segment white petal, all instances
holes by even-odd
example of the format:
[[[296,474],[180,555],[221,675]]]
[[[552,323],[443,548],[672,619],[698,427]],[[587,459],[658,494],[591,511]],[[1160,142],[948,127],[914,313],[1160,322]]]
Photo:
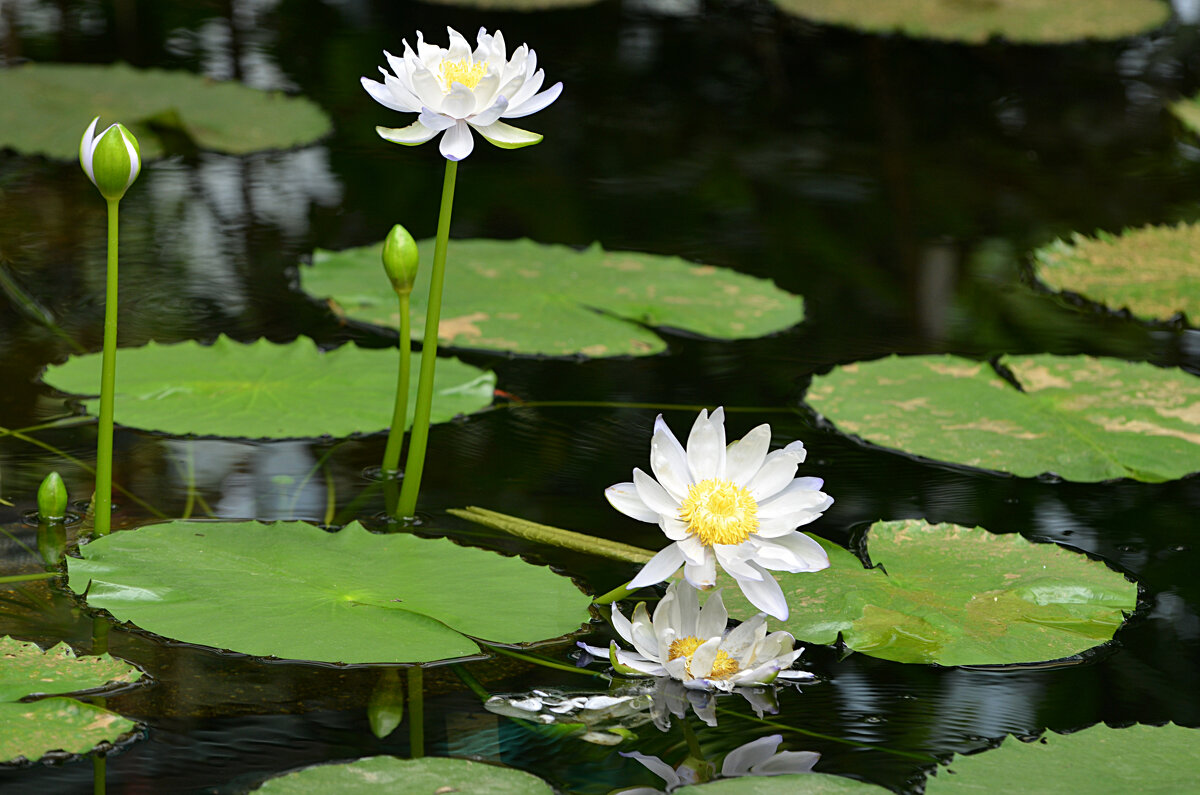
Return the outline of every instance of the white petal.
[[[759,517],[758,527],[752,537],[760,539],[773,539],[793,532],[797,524],[792,519],[792,515],[785,515],[781,517],[764,518]]]
[[[706,638],[715,637],[724,635],[728,622],[728,614],[723,602],[720,589],[709,596],[704,606],[700,611],[695,630],[695,637]]]
[[[820,512],[831,502],[828,496],[822,492],[805,488],[806,484],[800,480],[794,480],[776,495],[758,503],[758,515],[763,518],[773,518],[799,512]]]
[[[747,487],[756,501],[761,502],[776,495],[792,483],[799,465],[795,458],[789,455],[773,457],[766,460],[758,471],[751,479]]]
[[[714,544],[713,549],[718,563],[723,569],[736,578],[758,579],[760,577],[759,570],[752,566],[749,559],[752,553],[756,551],[756,546],[748,542],[737,545],[728,545]]]
[[[675,771],[671,766],[656,757],[644,755],[638,752],[621,752],[621,756],[635,759],[649,770],[667,783],[669,789],[674,789],[682,783]]]
[[[489,125],[476,127],[477,131],[490,143],[500,148],[507,149],[515,149],[536,144],[543,140],[543,135],[533,133],[498,121]]]
[[[499,75],[493,70],[489,70],[479,81],[472,90],[474,98],[474,106],[472,111],[473,115],[479,115],[493,106],[496,100],[500,83]],[[498,110],[495,117],[485,122],[477,122],[481,124],[490,124],[497,120],[501,114]],[[506,98],[504,104],[504,111],[508,108],[509,104]]]
[[[662,582],[677,571],[684,561],[683,555],[677,543],[670,545],[659,552],[648,562],[626,587],[631,590]]]
[[[633,643],[634,634],[632,625],[629,619],[626,618],[614,602],[611,611],[611,620],[614,628],[618,633],[626,642]]]
[[[678,517],[680,509],[679,505],[655,479],[636,467],[633,472],[633,482],[637,490],[638,495],[648,508],[655,511],[661,516]]]
[[[473,137],[467,122],[459,121],[456,125],[445,132],[442,138],[439,149],[444,158],[453,161],[458,161],[467,157],[473,149]]]
[[[124,132],[120,132],[131,165],[129,177],[125,185],[126,190],[132,185],[140,172],[141,165],[139,156],[136,148],[128,136]]]
[[[447,60],[457,60],[471,57],[471,48],[467,40],[453,28],[448,26],[447,29],[449,36],[449,46],[445,58]]]
[[[657,416],[651,443],[651,453],[650,458],[652,470],[661,485],[679,502],[686,498],[691,484],[686,452],[660,415]]]
[[[630,627],[630,634],[627,639],[634,647],[637,652],[647,659],[657,663],[661,661],[658,638],[644,602],[639,602],[635,607]]]
[[[686,452],[689,469],[694,483],[722,476],[725,466],[725,446],[723,436],[723,426],[709,421],[706,410],[702,410],[691,430],[686,447]]]
[[[738,747],[729,753],[724,759],[721,769],[721,775],[727,778],[738,777],[746,775],[750,772],[750,768],[767,760],[775,753],[782,740],[782,735],[776,734],[762,737]]]
[[[783,751],[754,766],[750,773],[757,776],[769,776],[806,773],[810,772],[820,758],[820,754],[816,752],[800,751]]]
[[[360,82],[363,87],[374,100],[390,109],[405,112],[413,112],[414,109],[399,101],[395,94],[385,84],[362,77]]]
[[[93,168],[94,152],[97,140],[95,134],[95,130],[100,117],[95,117],[82,136],[80,147],[80,159],[81,165],[89,179],[95,185],[95,180]]]
[[[729,631],[725,636],[723,643],[724,650],[742,666],[749,666],[755,662],[754,653],[760,642],[766,637],[766,617],[764,613],[759,613]]]
[[[421,107],[418,119],[422,124],[431,129],[441,132],[455,126],[458,120],[442,114],[436,113],[427,107]]]
[[[660,516],[658,519],[658,524],[668,538],[674,541],[684,540],[691,534],[687,524],[676,518],[669,516]]]
[[[718,652],[720,648],[722,638],[714,637],[707,640],[696,648],[691,657],[690,668],[692,676],[697,679],[704,679],[709,677]]]
[[[671,625],[680,637],[697,637],[697,626],[701,610],[697,589],[685,580],[673,583],[671,587],[676,593],[675,605],[677,609],[671,619]]]
[[[769,424],[763,424],[753,429],[741,439],[730,444],[727,449],[725,477],[738,485],[746,486],[762,466],[771,441],[771,433]]]
[[[430,107],[435,111],[441,111],[444,98],[446,94],[441,81],[427,68],[422,68],[414,71],[411,76],[414,92],[422,105]]]
[[[705,554],[703,563],[695,564],[685,562],[684,571],[684,578],[696,588],[707,588],[715,585],[716,564],[715,555]]]
[[[761,580],[743,579],[737,579],[737,584],[745,596],[755,607],[780,620],[787,620],[789,613],[789,609],[781,589],[774,577],[764,572],[765,576]]]
[[[376,127],[377,133],[386,140],[406,145],[415,145],[424,143],[433,138],[440,131],[428,128],[418,121],[404,128],[394,128]]]
[[[710,548],[707,547],[694,536],[690,536],[677,542],[676,543],[679,547],[685,561],[692,563],[694,565],[705,565],[706,559],[713,554]]]
[[[511,94],[507,94],[510,98],[512,106],[515,112],[540,89],[544,79],[544,73],[540,70],[534,71],[528,67],[520,72],[510,72],[505,75],[510,78],[504,85],[510,87]]]
[[[422,31],[417,31],[417,53],[419,58],[428,64],[431,60],[440,58],[444,56],[445,51],[436,45],[431,44],[424,42]]]
[[[475,96],[472,90],[460,83],[455,81],[444,98],[441,106],[440,112],[457,119],[464,119],[475,112]]]
[[[617,483],[605,490],[605,496],[613,507],[625,515],[642,522],[658,523],[660,519],[660,515],[645,504],[638,495],[634,483],[630,482]]]
[[[829,559],[827,553],[815,540],[803,533],[796,532],[776,538],[756,540],[757,552],[755,558],[760,565],[770,569],[787,571],[793,573],[818,571],[829,567]]]
[[[526,99],[522,99],[518,104],[515,100],[505,118],[518,118],[530,115],[543,109],[552,103],[561,95],[563,84],[559,82],[539,94]],[[518,98],[526,87],[522,86],[522,91],[518,93]]]

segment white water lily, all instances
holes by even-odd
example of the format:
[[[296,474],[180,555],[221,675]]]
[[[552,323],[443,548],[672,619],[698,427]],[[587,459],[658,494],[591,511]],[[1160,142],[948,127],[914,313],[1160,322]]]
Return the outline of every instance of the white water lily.
[[[405,145],[419,145],[444,132],[439,149],[444,158],[458,162],[473,151],[473,129],[498,148],[519,148],[540,142],[543,136],[503,123],[500,119],[520,118],[541,110],[557,99],[562,89],[561,82],[538,94],[545,78],[533,50],[523,43],[509,58],[501,31],[490,34],[482,27],[477,34],[477,45],[473,51],[465,38],[450,27],[448,49],[427,43],[419,31],[415,51],[405,40],[402,58],[383,52],[393,72],[380,68],[385,80],[381,83],[364,77],[361,84],[378,103],[397,111],[420,114],[416,122],[404,128],[376,128],[381,138]]]
[[[97,136],[95,131],[99,121],[97,116],[90,124],[81,138],[79,157],[81,165],[89,179],[107,200],[120,200],[138,176],[141,168],[140,149],[136,138],[121,124],[112,124]]]
[[[751,604],[784,621],[790,612],[779,584],[767,570],[808,573],[829,567],[828,556],[817,542],[795,529],[817,519],[834,500],[821,491],[823,480],[811,477],[794,477],[807,452],[798,440],[770,453],[771,427],[764,423],[726,447],[723,408],[718,408],[710,415],[703,409],[692,426],[685,450],[659,414],[652,437],[650,461],[654,478],[635,467],[632,482],[618,483],[605,490],[606,497],[616,509],[636,520],[657,524],[673,543],[657,553],[627,587],[635,589],[666,580],[683,565],[686,581],[701,588],[714,586],[717,564],[733,577]]]
[[[713,776],[710,763],[698,764],[690,758],[674,769],[660,758],[635,752],[621,752],[622,756],[636,760],[666,782],[665,793],[670,793],[682,786],[704,783],[715,779],[751,776],[769,776],[810,773],[821,755],[815,752],[778,751],[783,735],[775,734],[756,739],[729,752],[723,760],[719,775]],[[619,795],[661,795],[662,791],[646,787],[620,790]]]
[[[614,603],[612,610],[612,622],[619,635],[633,646],[634,652],[621,649],[614,643],[607,649],[577,644],[593,655],[608,656],[619,671],[652,676],[670,676],[692,689],[731,691],[736,687],[768,685],[778,677],[789,679],[813,678],[808,672],[788,670],[804,649],[794,649],[794,636],[781,630],[767,635],[765,614],[760,613],[727,632],[728,616],[719,591],[712,593],[701,610],[698,591],[686,581],[677,581],[670,585],[651,618],[644,603],[638,603],[629,621]]]

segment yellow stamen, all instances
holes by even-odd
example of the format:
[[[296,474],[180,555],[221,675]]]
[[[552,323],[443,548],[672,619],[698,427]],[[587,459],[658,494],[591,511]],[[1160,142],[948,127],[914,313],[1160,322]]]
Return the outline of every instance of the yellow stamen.
[[[685,657],[687,673],[692,676],[691,666],[692,658],[697,648],[706,641],[696,637],[685,637],[673,641],[668,650],[668,661],[681,657]],[[733,659],[723,650],[718,650],[709,677],[717,679],[725,679],[737,673],[739,669],[737,661]]]
[[[487,67],[487,62],[474,63],[469,57],[455,61],[444,61],[441,65],[441,70],[447,91],[451,88],[454,82],[460,83],[469,89],[474,89],[486,73]]]
[[[706,546],[717,544],[735,545],[743,542],[758,529],[757,504],[747,489],[727,480],[712,478],[692,485],[681,506],[680,519],[688,524],[689,532],[697,537]]]

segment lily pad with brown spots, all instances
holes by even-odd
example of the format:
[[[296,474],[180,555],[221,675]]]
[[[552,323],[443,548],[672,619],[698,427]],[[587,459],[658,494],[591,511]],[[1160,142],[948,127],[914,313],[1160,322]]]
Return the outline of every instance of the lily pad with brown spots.
[[[788,328],[803,320],[803,299],[779,289],[772,282],[721,268],[690,263],[678,258],[630,252],[607,252],[597,244],[583,250],[522,240],[504,241],[483,239],[450,241],[438,338],[445,344],[461,348],[497,350],[526,354],[599,357],[652,354],[666,349],[665,341],[649,327],[667,327],[717,339],[755,338]],[[349,319],[396,328],[399,320],[397,300],[380,266],[380,244],[335,252],[316,250],[311,268],[301,268],[301,285],[311,296],[330,299]],[[434,241],[420,241],[421,266],[411,298],[413,338],[422,338]]]
[[[1136,607],[1137,586],[1099,562],[1055,544],[1035,544],[1016,534],[998,535],[983,529],[907,520],[875,523],[867,533],[867,550],[874,568],[865,568],[855,554],[818,538],[830,557],[830,567],[818,572],[776,575],[790,607],[789,620],[773,627],[790,631],[799,641],[831,645],[840,636],[849,649],[897,662],[982,665],[1038,662],[1066,658],[1109,641],[1128,613]],[[757,612],[736,587],[727,587],[722,594],[732,617],[746,620]]]
[[[814,379],[806,400],[841,430],[874,444],[940,461],[1012,473],[1026,478],[1050,472],[1069,480],[1090,482],[1121,478],[1160,482],[1200,471],[1200,379],[1184,371],[1107,358],[1040,356],[1002,357],[1021,389],[1001,377],[988,363],[951,356],[897,356],[839,367]]]
[[[1054,290],[1071,292],[1114,309],[1127,309],[1136,315],[1150,319],[1164,319],[1186,314],[1193,324],[1200,319],[1200,224],[1181,224],[1177,226],[1149,226],[1115,235],[1101,232],[1092,238],[1076,235],[1069,241],[1058,241],[1034,252],[1034,262],[1038,279]],[[1200,105],[1197,105],[1197,121],[1200,122]]]

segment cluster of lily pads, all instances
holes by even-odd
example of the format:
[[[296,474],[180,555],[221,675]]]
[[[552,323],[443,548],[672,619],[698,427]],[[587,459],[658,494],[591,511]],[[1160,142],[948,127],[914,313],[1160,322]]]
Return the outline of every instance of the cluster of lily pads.
[[[342,663],[427,664],[569,635],[588,621],[589,604],[607,604],[613,630],[630,648],[577,643],[586,656],[608,662],[615,685],[606,692],[486,694],[487,709],[536,726],[567,721],[587,726],[585,740],[622,744],[628,735],[605,728],[618,712],[622,727],[647,719],[666,731],[673,717],[716,725],[719,699],[735,692],[762,714],[775,711],[774,688],[814,678],[797,665],[796,641],[833,645],[901,663],[992,665],[1065,659],[1107,642],[1136,605],[1137,585],[1075,552],[985,530],[911,520],[878,522],[867,532],[871,568],[847,550],[799,531],[833,504],[820,478],[796,476],[806,452],[799,441],[773,450],[770,426],[758,424],[730,443],[723,409],[699,412],[684,445],[658,416],[650,440],[650,467],[605,492],[618,512],[658,527],[669,542],[659,551],[624,548],[572,532],[469,509],[462,515],[547,542],[644,565],[625,587],[593,599],[550,569],[439,539],[371,532],[355,521],[332,533],[308,524],[166,522],[108,535],[113,423],[175,435],[268,438],[339,436],[414,428],[396,516],[411,517],[429,425],[481,409],[492,402],[495,376],[436,353],[438,344],[527,354],[604,356],[652,354],[666,347],[650,327],[668,326],[730,339],[762,335],[802,321],[802,301],[764,281],[668,257],[507,241],[448,241],[456,165],[472,152],[475,134],[504,149],[536,144],[541,137],[501,121],[534,113],[557,99],[561,84],[544,91],[535,53],[523,44],[510,55],[501,34],[480,30],[475,47],[452,29],[447,48],[418,40],[364,88],[378,103],[418,118],[408,127],[378,130],[385,140],[413,146],[437,138],[448,168],[437,237],[391,256],[386,244],[315,255],[301,286],[336,305],[350,321],[399,327],[402,346],[423,337],[422,351],[393,376],[393,352],[345,348],[323,353],[310,341],[157,345],[121,352],[120,380],[115,379],[116,203],[139,175],[142,153],[129,128],[89,126],[79,150],[83,168],[110,204],[110,340],[101,355],[78,355],[46,372],[45,383],[84,400],[101,418],[93,540],[66,559],[68,586],[94,608],[163,637],[259,656]],[[1032,477],[1049,472],[1070,480],[1169,480],[1200,470],[1200,382],[1191,374],[1095,357],[1023,356],[985,362],[926,355],[844,365],[814,379],[806,401],[837,428],[870,443],[941,461]],[[824,792],[874,788],[859,781],[811,773],[816,754],[780,749],[781,735],[746,742],[717,765],[694,757],[677,764],[627,751],[664,781],[665,790],[759,791],[743,780],[779,776],[779,792],[819,780]],[[965,791],[969,779],[1029,773],[1034,790],[1040,766],[1085,763],[1115,741],[1162,751],[1194,741],[1193,732],[1175,727],[1097,728],[1037,745],[1008,741],[997,751],[953,762],[957,777],[931,777],[929,791]],[[376,758],[300,771],[263,784],[263,791],[380,786],[401,780],[474,790],[551,791],[529,774],[458,760]],[[109,741],[132,735],[133,723],[70,699],[21,699],[131,682],[138,672],[106,658],[85,658],[95,676],[59,680],[49,689],[21,682],[6,687],[6,720],[49,726],[83,717]],[[1077,239],[1036,255],[1046,283],[1107,299],[1097,251],[1120,241]],[[7,659],[84,663],[63,650],[43,653],[26,645],[0,648]],[[670,579],[654,610],[639,602],[628,618],[615,602]],[[3,759],[35,758],[58,740],[3,746]],[[218,619],[253,601],[255,626]],[[320,632],[272,633],[262,627],[298,621]],[[471,589],[430,589],[427,581],[469,580]],[[66,751],[81,754],[99,741],[90,734]],[[376,277],[403,256],[403,277]],[[1196,312],[1191,305],[1157,306],[1149,312]]]

